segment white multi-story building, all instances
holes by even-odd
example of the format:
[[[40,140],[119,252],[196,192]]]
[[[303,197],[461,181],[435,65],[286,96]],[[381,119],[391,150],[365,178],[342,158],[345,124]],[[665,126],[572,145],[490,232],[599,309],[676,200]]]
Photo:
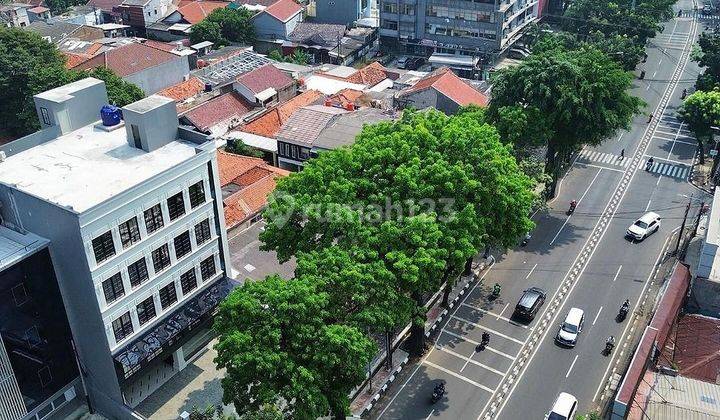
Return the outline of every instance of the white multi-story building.
[[[220,300],[225,297],[236,283],[227,277],[230,265],[214,143],[202,135],[179,127],[174,100],[159,96],[151,96],[122,108],[123,122],[108,127],[100,123],[100,107],[108,102],[104,82],[89,78],[40,94],[34,98],[43,130],[6,146],[7,157],[0,164],[0,212],[5,222],[47,238],[91,400],[108,416],[121,418],[186,364],[209,341],[209,321]]]

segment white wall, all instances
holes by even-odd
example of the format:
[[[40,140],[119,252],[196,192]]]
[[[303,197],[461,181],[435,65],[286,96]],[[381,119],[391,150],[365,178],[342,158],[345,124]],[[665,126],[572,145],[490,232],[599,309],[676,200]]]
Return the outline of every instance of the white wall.
[[[125,77],[123,79],[136,85],[141,88],[146,95],[151,95],[163,89],[183,81],[184,76],[190,73],[188,57],[178,57],[165,63],[144,70]]]

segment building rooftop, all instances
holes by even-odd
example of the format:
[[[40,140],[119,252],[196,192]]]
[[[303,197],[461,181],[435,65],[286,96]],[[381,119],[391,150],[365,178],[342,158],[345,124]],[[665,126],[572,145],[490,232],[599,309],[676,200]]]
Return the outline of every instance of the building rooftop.
[[[277,138],[284,140],[306,145],[312,145],[322,131],[330,122],[334,117],[349,112],[343,109],[330,106],[318,105],[312,105],[300,109],[290,117],[277,134]]]
[[[315,23],[301,22],[296,27],[288,36],[288,40],[298,44],[308,45],[327,48],[337,47],[344,35],[346,29],[344,25]]]
[[[164,89],[156,94],[163,96],[179,101],[184,101],[198,94],[203,92],[205,87],[204,83],[195,77],[192,77],[187,80]]]
[[[46,245],[49,241],[34,234],[29,232],[22,234],[4,226],[0,226],[0,271],[12,265]]]
[[[176,11],[181,14],[184,20],[191,24],[199,23],[213,11],[220,8],[224,8],[231,3],[222,1],[194,1],[181,6]]]
[[[282,22],[286,22],[299,13],[303,11],[303,6],[299,4],[293,0],[278,0],[273,3],[265,8],[263,12],[268,14],[278,20]]]
[[[126,140],[126,130],[122,127],[109,132],[92,124],[7,158],[0,165],[0,182],[57,205],[81,213],[167,170],[196,155],[195,144],[180,140],[174,141],[150,153],[130,146]]]
[[[308,90],[293,98],[276,106],[264,114],[244,125],[241,130],[250,133],[266,137],[275,137],[283,124],[299,109],[305,106],[318,102],[323,96],[319,91],[313,90]]]
[[[678,419],[689,420],[708,420],[720,418],[720,386],[715,384],[701,381],[681,376],[674,376],[648,371],[647,377],[653,388],[641,412],[635,418],[646,418],[656,420],[674,420]]]
[[[105,67],[111,70],[120,77],[124,77],[167,62],[176,59],[176,55],[143,43],[137,43],[133,42],[100,53],[76,67],[85,70],[100,67]]]
[[[278,91],[284,89],[295,82],[290,76],[275,67],[271,64],[265,64],[263,66],[241,75],[237,78],[237,82],[242,85],[255,94],[257,94],[269,88],[273,88]]]
[[[239,76],[270,63],[272,61],[265,57],[238,47],[233,47],[239,49],[230,53],[234,55],[227,57],[222,57],[220,61],[212,63],[207,66],[197,70],[192,74],[204,82],[213,84],[213,86],[221,86],[233,82]],[[207,61],[212,59],[211,54],[207,54],[200,59]]]
[[[231,118],[236,117],[239,123],[242,117],[252,110],[253,104],[248,103],[241,95],[233,91],[214,98],[186,112],[183,116],[195,126],[199,130],[203,132],[210,132],[213,126]]]
[[[394,113],[388,112],[373,108],[362,108],[355,111],[346,113],[338,116],[330,121],[317,137],[313,143],[313,147],[330,150],[353,144],[357,136],[362,130],[364,124],[371,124],[383,121],[389,121],[395,119]]]
[[[441,93],[459,105],[464,106],[472,104],[486,107],[489,102],[489,98],[464,81],[449,69],[445,67],[437,70],[429,74],[424,78],[418,81],[412,86],[399,93],[400,97],[428,89],[434,89]]]

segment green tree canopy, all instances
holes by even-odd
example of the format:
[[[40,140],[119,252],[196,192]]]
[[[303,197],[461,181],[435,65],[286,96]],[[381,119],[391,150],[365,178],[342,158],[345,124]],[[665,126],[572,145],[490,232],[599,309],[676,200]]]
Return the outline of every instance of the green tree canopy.
[[[698,41],[698,48],[693,49],[692,59],[697,62],[700,66],[705,68],[704,72],[698,76],[696,84],[696,89],[710,91],[720,86],[720,34],[705,32],[700,34]]]
[[[698,141],[700,162],[704,164],[703,140],[711,138],[712,132],[712,126],[720,125],[720,89],[707,92],[703,91],[697,91],[686,98],[678,110],[679,119],[687,124],[689,129],[695,134]]]
[[[137,86],[124,80],[115,74],[109,69],[101,67],[84,72],[79,72],[76,76],[77,80],[84,77],[93,77],[105,81],[109,101],[115,106],[122,107],[126,105],[137,101],[145,97],[144,92]]]
[[[571,50],[559,45],[554,48],[532,54],[518,66],[501,70],[493,80],[493,94],[488,111],[488,117],[502,127],[507,126],[508,117],[521,112],[528,113],[527,121],[539,126],[532,131],[547,137],[547,153],[546,164],[547,172],[553,175],[553,183],[549,192],[554,195],[554,184],[559,174],[560,161],[576,149],[586,144],[597,145],[613,134],[618,129],[628,127],[633,116],[643,104],[641,100],[628,94],[633,75],[626,72],[614,61],[596,47],[586,45],[578,49]]]
[[[252,12],[247,9],[242,7],[234,9],[225,7],[213,10],[204,20],[192,26],[190,37],[191,42],[198,43],[204,41],[210,41],[214,43],[216,48],[222,46],[227,45],[231,43],[252,44],[255,39],[254,27],[251,21]]]
[[[355,327],[332,322],[328,315],[328,296],[318,291],[312,283],[301,279],[285,280],[275,275],[258,282],[249,281],[231,293],[220,306],[214,327],[219,336],[216,348],[218,355],[215,360],[218,367],[226,369],[226,374],[222,381],[224,403],[234,403],[238,412],[259,412],[268,406],[283,405],[285,414],[292,418],[313,419],[332,413],[336,418],[344,418],[348,409],[348,395],[352,388],[364,379],[367,365],[377,349],[375,343]]]
[[[300,255],[299,267],[307,254],[320,258],[338,258],[338,263],[360,276],[378,275],[392,288],[388,310],[393,311],[379,324],[405,318],[411,312],[415,327],[414,337],[423,336],[424,296],[435,291],[445,279],[449,285],[468,260],[487,244],[510,246],[533,226],[528,218],[533,200],[532,181],[519,171],[510,147],[502,144],[495,129],[479,120],[477,111],[466,110],[451,118],[437,111],[420,113],[406,112],[401,121],[366,126],[350,148],[323,153],[299,173],[280,181],[267,213],[268,225],[261,235],[264,249],[276,250],[281,261]],[[380,311],[374,308],[357,316],[371,320]],[[329,247],[341,248],[346,254],[334,255],[322,254]],[[371,284],[364,293],[372,294],[387,293]],[[415,351],[421,352],[422,339],[418,339]],[[347,297],[338,297],[337,302],[348,302]]]

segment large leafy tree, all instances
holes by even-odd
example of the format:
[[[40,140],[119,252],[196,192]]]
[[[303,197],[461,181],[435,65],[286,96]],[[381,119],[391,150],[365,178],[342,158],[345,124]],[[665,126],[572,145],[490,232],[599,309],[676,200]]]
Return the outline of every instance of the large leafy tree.
[[[700,164],[704,163],[704,147],[703,143],[705,139],[710,139],[712,135],[712,126],[720,124],[720,91],[714,90],[708,92],[702,91],[698,91],[687,97],[678,110],[678,114],[681,120],[687,123],[689,129],[695,134],[698,141]]]
[[[697,61],[700,66],[705,68],[704,72],[698,76],[696,84],[696,89],[709,91],[720,85],[720,34],[705,32],[700,34],[698,41],[698,47],[693,52],[692,57],[694,61]]]
[[[643,104],[642,100],[627,94],[633,77],[596,47],[585,45],[578,49],[568,49],[561,44],[553,48],[533,54],[520,65],[499,71],[494,80],[493,94],[487,116],[493,121],[502,121],[508,119],[503,114],[522,112],[532,116],[533,124],[540,126],[533,130],[548,138],[539,140],[547,144],[546,171],[554,177],[548,190],[550,196],[554,195],[554,188],[559,175],[561,163],[573,151],[586,144],[597,145],[614,133],[618,129],[628,127],[633,115],[638,112]]]
[[[216,47],[227,45],[231,43],[252,44],[255,39],[254,25],[251,21],[252,13],[247,9],[241,7],[236,9],[230,8],[221,8],[213,10],[204,20],[192,26],[192,30],[190,36],[191,42],[196,43],[204,41],[210,41],[214,43]]]
[[[137,86],[122,79],[109,69],[101,67],[85,72],[77,72],[75,78],[92,77],[105,81],[109,101],[114,105],[121,107],[144,98],[144,92]]]
[[[422,353],[424,333],[425,299],[446,280],[449,288],[468,260],[487,244],[508,246],[533,226],[528,217],[533,199],[532,182],[519,171],[509,147],[502,144],[495,129],[482,121],[475,112],[462,112],[452,118],[438,112],[416,113],[406,112],[400,122],[366,126],[351,148],[323,153],[300,173],[281,181],[270,204],[266,229],[261,235],[265,249],[276,250],[281,261],[303,253],[320,255],[327,248],[336,247],[345,250],[343,264],[350,270],[360,263],[359,273],[373,273],[385,279],[392,292],[383,292],[381,284],[355,288],[352,293],[381,296],[388,293],[390,315],[383,319],[378,305],[358,315],[360,319],[379,319],[379,323],[412,320],[414,352]],[[339,302],[359,302],[344,296]],[[353,280],[353,287],[362,282]]]
[[[286,280],[276,276],[271,276],[260,282],[248,282],[233,292],[220,306],[214,327],[219,336],[216,348],[218,355],[215,360],[218,367],[226,369],[226,374],[222,381],[224,403],[233,403],[238,412],[259,412],[268,407],[280,406],[287,417],[302,419],[314,419],[331,413],[335,418],[345,418],[349,406],[348,395],[353,387],[364,379],[367,365],[377,349],[375,343],[355,327],[340,323],[333,323],[328,314],[328,295],[316,289],[312,282],[300,279]]]

